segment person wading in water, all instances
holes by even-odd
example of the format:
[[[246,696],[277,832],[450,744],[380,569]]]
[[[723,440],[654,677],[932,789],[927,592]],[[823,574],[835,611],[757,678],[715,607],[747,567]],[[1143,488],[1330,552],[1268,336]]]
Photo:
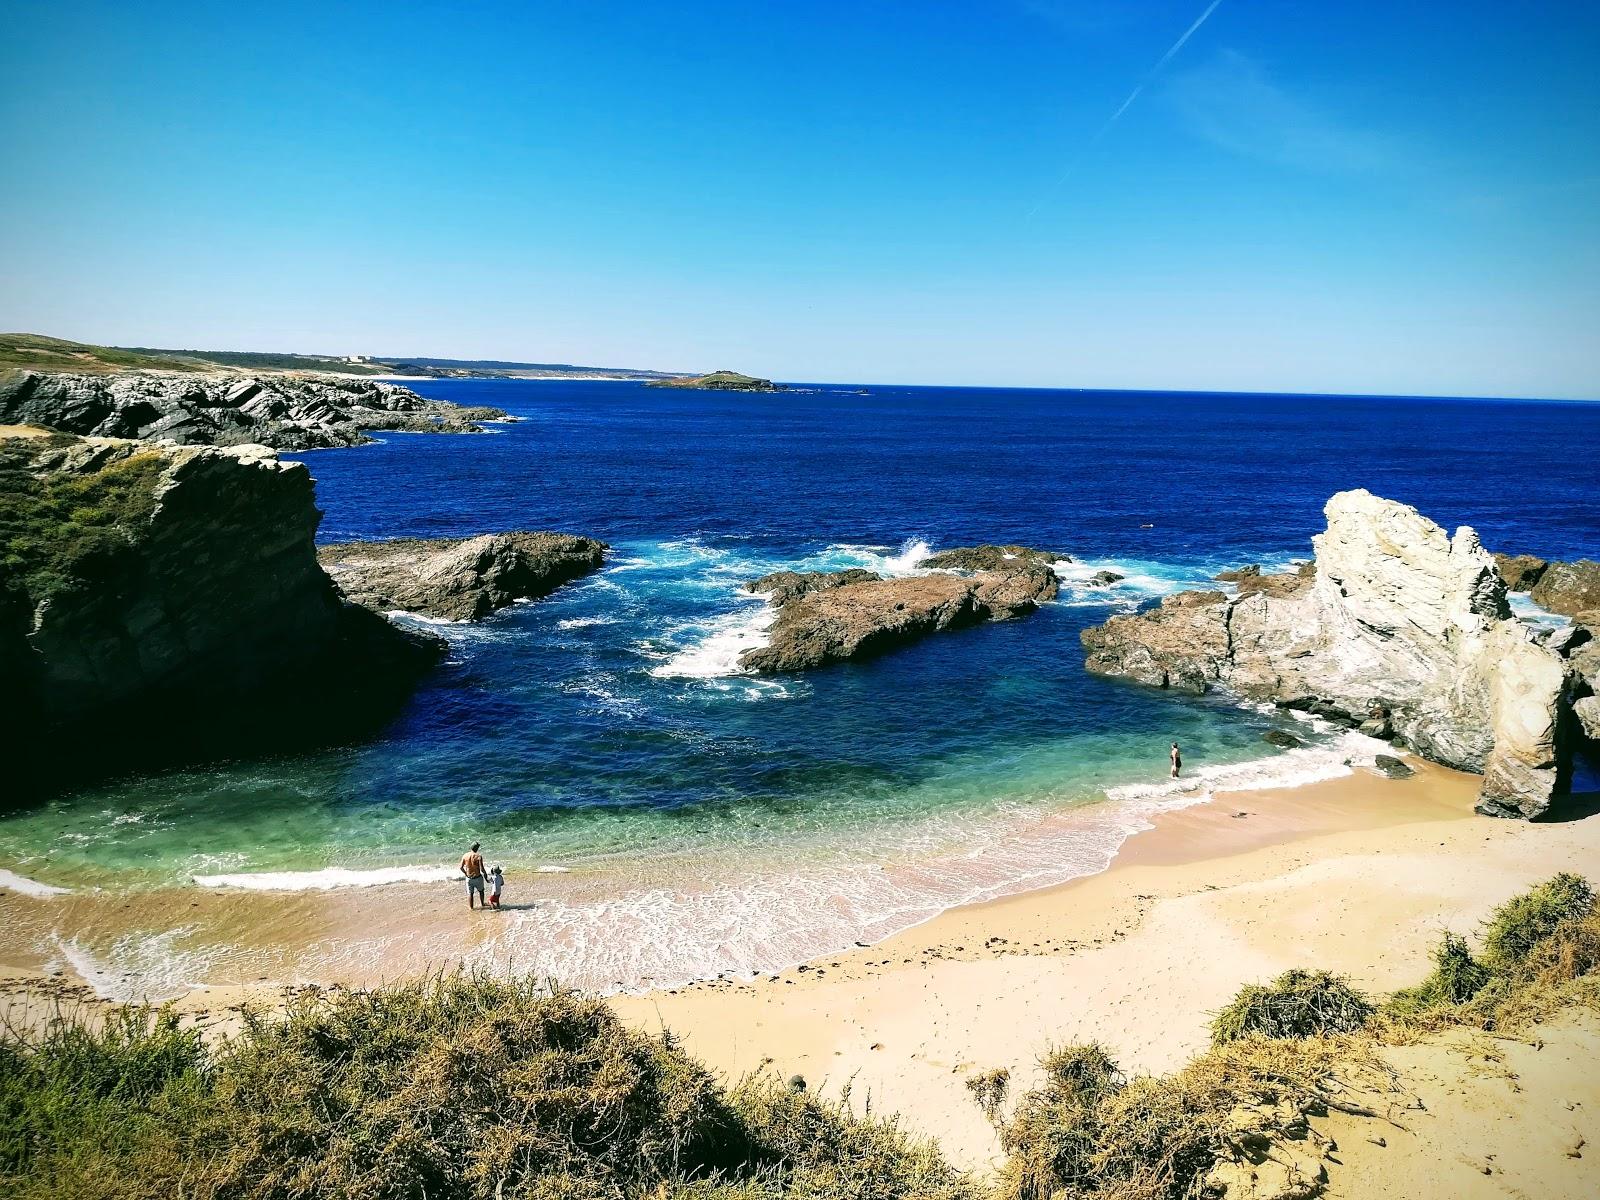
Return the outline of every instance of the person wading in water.
[[[475,907],[474,896],[476,896],[477,904],[486,907],[485,894],[485,866],[479,843],[474,842],[469,850],[462,858],[459,869],[466,878],[470,910]]]
[[[1180,777],[1181,767],[1181,755],[1179,746],[1176,741],[1171,744],[1170,756],[1171,766],[1171,776],[1174,780]]]

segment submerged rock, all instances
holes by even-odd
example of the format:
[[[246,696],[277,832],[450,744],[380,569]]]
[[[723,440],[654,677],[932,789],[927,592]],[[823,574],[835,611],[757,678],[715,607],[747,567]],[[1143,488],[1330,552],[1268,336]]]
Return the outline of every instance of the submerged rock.
[[[0,722],[7,774],[20,783],[13,795],[44,791],[115,772],[327,743],[375,728],[392,714],[445,648],[437,638],[403,631],[341,597],[317,562],[312,538],[319,519],[310,472],[258,445],[225,449],[159,446],[131,440],[36,434],[0,438],[10,544],[0,581]]]
[[[485,407],[468,408],[425,398],[401,386],[360,378],[314,379],[283,375],[242,378],[230,375],[200,377],[156,374],[78,375],[15,371],[0,375],[0,423],[29,424],[81,435],[125,437],[187,445],[264,445],[284,451],[359,445],[372,440],[367,431],[482,433],[481,421],[508,419],[502,410]]]
[[[1152,612],[1116,617],[1081,634],[1090,670],[1195,693],[1221,684],[1251,699],[1270,700],[1396,740],[1445,765],[1486,774],[1479,810],[1497,815],[1541,815],[1565,783],[1571,748],[1565,729],[1575,669],[1559,650],[1540,642],[1533,630],[1510,617],[1504,580],[1472,529],[1462,528],[1452,537],[1414,509],[1358,490],[1334,495],[1325,508],[1328,528],[1314,539],[1315,561],[1292,574],[1242,578],[1236,596],[1197,591],[1169,597]]]
[[[1413,769],[1402,760],[1391,755],[1377,754],[1374,760],[1374,766],[1381,773],[1392,779],[1404,779],[1412,777],[1415,773]]]
[[[942,566],[931,573],[886,579],[858,569],[839,572],[778,572],[747,585],[754,591],[767,593],[777,609],[767,645],[745,651],[739,660],[743,669],[760,672],[799,670],[881,653],[939,631],[1025,615],[1058,594],[1059,582],[1047,563],[1061,557],[1019,547],[984,547],[954,550],[922,560],[921,567]],[[1004,563],[999,569],[968,569],[973,563]]]
[[[1285,731],[1276,729],[1270,729],[1262,733],[1262,739],[1271,744],[1287,749],[1299,748],[1304,744],[1302,740]]]
[[[1109,587],[1125,579],[1125,575],[1109,570],[1102,570],[1093,574],[1086,582],[1087,586],[1096,587]]]
[[[607,544],[588,538],[564,534],[517,531],[456,539],[406,539],[326,545],[318,549],[318,559],[344,594],[352,601],[379,612],[397,609],[437,618],[460,621],[475,621],[520,599],[542,598],[564,583],[600,567]]]

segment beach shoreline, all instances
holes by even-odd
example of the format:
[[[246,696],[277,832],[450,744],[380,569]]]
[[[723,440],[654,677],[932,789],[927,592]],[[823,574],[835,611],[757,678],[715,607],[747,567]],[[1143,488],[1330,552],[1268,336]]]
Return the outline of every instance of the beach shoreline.
[[[1101,1040],[1127,1071],[1171,1071],[1205,1046],[1207,1020],[1238,988],[1295,966],[1333,969],[1377,993],[1415,981],[1442,929],[1468,934],[1496,903],[1561,869],[1580,870],[1600,858],[1600,816],[1549,824],[1496,821],[1471,814],[1478,778],[1422,763],[1413,779],[1392,780],[1367,772],[1292,788],[1220,794],[1210,801],[1153,815],[1148,830],[1131,835],[1106,870],[1061,884],[954,908],[879,941],[779,971],[609,997],[624,1021],[652,1031],[670,1029],[691,1053],[731,1080],[758,1071],[800,1075],[827,1092],[845,1085],[876,1111],[901,1113],[917,1132],[936,1136],[953,1161],[982,1170],[996,1154],[994,1133],[965,1091],[971,1072],[1004,1066],[1020,1088],[1031,1084],[1037,1055],[1062,1041]],[[402,885],[352,893],[237,894],[213,889],[173,889],[141,902],[136,923],[177,932],[204,923],[210,936],[265,943],[288,929],[334,943],[354,910],[401,951],[419,921],[463,922],[455,901],[421,912],[407,902],[413,890]],[[53,962],[0,953],[0,1006],[13,1021],[38,1015],[59,1002],[101,1004],[113,981],[93,979],[68,953]],[[280,1003],[285,991],[268,970],[259,980],[192,988],[172,1004],[186,1020],[221,1033],[236,1027],[239,1005]],[[90,904],[107,916],[135,902],[127,897],[0,895],[0,915],[13,931],[59,919],[63,905]],[[360,986],[417,976],[400,952],[390,965],[370,961],[305,983]]]
[[[1132,836],[1108,870],[1066,884],[954,909],[887,940],[749,984],[719,980],[663,993],[612,998],[623,1018],[649,1031],[669,1030],[689,1050],[732,1079],[758,1071],[802,1075],[812,1086],[836,1090],[848,1082],[856,1102],[905,1116],[917,1132],[933,1135],[953,1162],[982,1171],[996,1162],[998,1140],[964,1086],[973,1072],[1005,1068],[1018,1092],[1038,1082],[1037,1057],[1055,1044],[1099,1040],[1128,1072],[1161,1073],[1179,1068],[1208,1044],[1208,1019],[1241,988],[1297,967],[1334,970],[1379,995],[1421,979],[1443,930],[1469,935],[1498,903],[1561,870],[1583,871],[1600,858],[1600,815],[1550,824],[1497,821],[1472,814],[1477,777],[1425,765],[1411,781],[1380,780],[1366,774],[1274,792],[1238,793],[1155,817],[1152,829]]]

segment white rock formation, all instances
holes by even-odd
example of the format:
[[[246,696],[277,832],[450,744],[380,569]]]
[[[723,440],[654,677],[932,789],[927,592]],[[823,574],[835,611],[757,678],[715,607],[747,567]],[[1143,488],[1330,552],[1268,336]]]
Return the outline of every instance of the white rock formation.
[[[1469,527],[1452,536],[1411,507],[1358,490],[1338,493],[1326,504],[1327,529],[1313,539],[1316,571],[1311,577],[1262,577],[1270,584],[1232,596],[1206,592],[1171,598],[1153,613],[1115,618],[1083,634],[1089,669],[1197,691],[1217,682],[1250,697],[1315,711],[1404,743],[1437,762],[1486,775],[1479,810],[1499,815],[1539,816],[1563,783],[1569,747],[1562,745],[1574,671],[1561,652],[1540,640],[1536,631],[1511,617],[1496,564]]]

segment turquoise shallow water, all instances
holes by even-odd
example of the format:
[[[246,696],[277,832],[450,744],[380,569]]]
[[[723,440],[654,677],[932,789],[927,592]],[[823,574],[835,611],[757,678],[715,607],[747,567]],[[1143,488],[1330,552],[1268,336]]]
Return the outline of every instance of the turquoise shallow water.
[[[392,436],[381,445],[301,455],[317,479],[325,539],[470,533],[499,528],[558,528],[603,537],[615,547],[601,573],[475,626],[436,626],[451,642],[450,660],[381,739],[301,757],[132,780],[62,798],[0,820],[0,866],[61,886],[298,889],[399,879],[443,882],[463,844],[476,838],[509,869],[512,891],[542,899],[537,924],[507,926],[512,943],[537,949],[568,980],[612,985],[774,965],[882,934],[956,903],[1096,871],[1153,812],[1228,787],[1325,778],[1374,748],[1335,732],[1213,699],[1177,699],[1084,673],[1078,631],[1245,560],[1280,564],[1306,554],[1330,492],[1359,485],[1415,504],[1444,524],[1475,523],[1490,546],[1564,557],[1600,547],[1600,495],[1577,467],[1600,449],[1600,410],[1576,405],[895,389],[820,389],[772,397],[660,392],[629,385],[506,382],[420,385],[432,395],[504,406],[526,419],[483,437]],[[762,680],[736,673],[737,652],[761,638],[766,609],[742,584],[777,567],[907,569],[921,548],[1013,540],[1068,552],[1062,599],[1028,619],[949,634],[866,664]],[[1182,741],[1193,779],[1179,791],[1165,783],[1167,743]],[[1284,756],[1260,739],[1270,724],[1292,727],[1309,746]],[[1101,565],[1128,576],[1110,591],[1082,584]],[[1429,430],[1457,428],[1446,452]]]

